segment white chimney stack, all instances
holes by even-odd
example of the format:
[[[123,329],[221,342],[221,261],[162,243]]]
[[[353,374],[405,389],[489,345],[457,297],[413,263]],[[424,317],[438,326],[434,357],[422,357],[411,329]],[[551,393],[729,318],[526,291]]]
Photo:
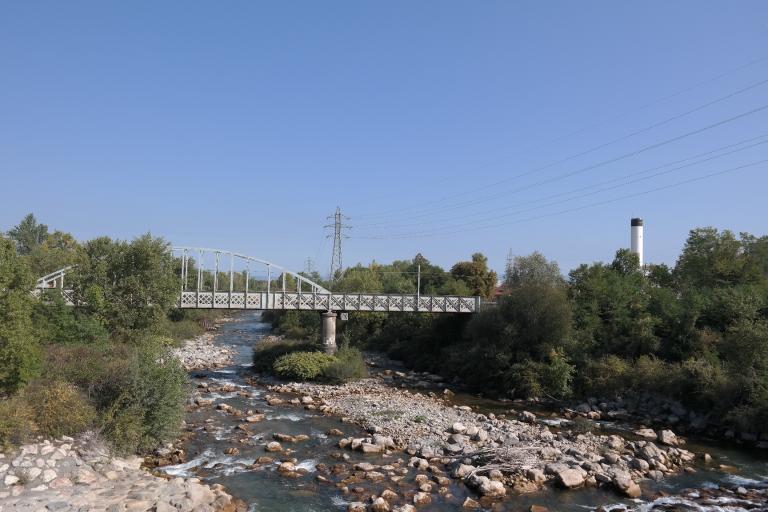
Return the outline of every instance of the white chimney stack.
[[[643,244],[643,220],[640,218],[631,218],[631,252],[638,255],[640,267],[642,268],[644,264],[644,257],[643,253],[644,249]]]

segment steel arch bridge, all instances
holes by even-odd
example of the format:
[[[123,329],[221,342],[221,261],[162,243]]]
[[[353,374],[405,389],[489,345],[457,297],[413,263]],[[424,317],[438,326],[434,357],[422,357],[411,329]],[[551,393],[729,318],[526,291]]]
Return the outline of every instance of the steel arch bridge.
[[[362,311],[393,312],[462,313],[474,313],[480,311],[481,297],[463,296],[441,296],[414,294],[389,294],[332,292],[308,278],[269,261],[226,250],[198,247],[181,246],[170,249],[180,262],[179,296],[176,306],[182,309],[282,310],[311,310],[328,313]],[[45,289],[59,289],[67,304],[74,305],[74,292],[65,286],[65,275],[75,267],[69,266],[51,273],[38,279],[33,293],[39,296]],[[255,275],[262,275],[264,279],[257,279]]]

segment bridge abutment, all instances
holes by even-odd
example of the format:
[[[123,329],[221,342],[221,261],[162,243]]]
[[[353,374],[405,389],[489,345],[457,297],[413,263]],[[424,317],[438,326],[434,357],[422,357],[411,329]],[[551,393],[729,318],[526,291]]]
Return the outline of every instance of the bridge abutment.
[[[335,354],[337,349],[336,342],[336,325],[337,313],[332,311],[329,311],[321,313],[321,319],[322,329],[321,329],[323,345],[326,353],[331,354]]]

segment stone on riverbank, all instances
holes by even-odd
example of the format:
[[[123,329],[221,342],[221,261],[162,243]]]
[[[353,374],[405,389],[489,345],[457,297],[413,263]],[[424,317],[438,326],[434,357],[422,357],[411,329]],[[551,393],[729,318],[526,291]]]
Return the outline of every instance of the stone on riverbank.
[[[213,343],[214,337],[214,333],[205,333],[190,340],[184,341],[181,346],[172,350],[172,354],[180,361],[183,367],[188,370],[219,368],[231,364],[234,350],[228,347],[217,345]]]
[[[140,468],[141,460],[137,457],[122,458],[113,456],[105,447],[91,438],[82,437],[75,440],[69,438],[26,445],[8,455],[12,465],[0,464],[0,479],[6,487],[0,487],[0,510],[56,510],[60,512],[71,512],[94,509],[109,510],[201,511],[224,511],[245,510],[244,504],[239,504],[220,487],[214,488],[203,484],[196,478],[175,478],[168,480],[154,476]]]

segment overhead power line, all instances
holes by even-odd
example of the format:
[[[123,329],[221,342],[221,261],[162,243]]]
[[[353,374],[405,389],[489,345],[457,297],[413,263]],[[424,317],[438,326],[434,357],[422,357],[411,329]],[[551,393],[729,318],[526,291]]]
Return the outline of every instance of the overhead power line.
[[[754,83],[683,112],[646,126],[632,132],[599,144],[590,148],[565,157],[480,187],[459,192],[450,196],[426,203],[419,207],[412,207],[400,209],[395,214],[391,211],[378,214],[359,215],[355,218],[360,219],[382,217],[395,217],[409,215],[408,212],[421,212],[440,211],[450,208],[460,207],[465,204],[473,204],[480,200],[486,200],[489,196],[475,200],[455,203],[432,209],[424,209],[423,205],[441,203],[445,201],[483,190],[494,188],[522,177],[528,176],[600,150],[612,145],[629,139],[633,137],[660,127],[749,91],[768,83],[768,79],[764,79]],[[498,197],[497,193],[489,197]]]
[[[571,190],[548,195],[531,201],[520,202],[502,207],[469,214],[439,218],[441,223],[452,220],[461,220],[497,212],[510,210],[531,204],[538,205],[524,210],[517,210],[502,215],[477,219],[471,222],[450,226],[453,228],[505,217],[555,204],[566,202],[585,197],[607,190],[618,188],[704,163],[750,149],[768,143],[768,141],[753,142],[760,139],[768,137],[768,133],[759,136],[750,138],[712,150],[650,168],[630,173],[597,183],[584,186]],[[541,205],[541,201],[569,195],[620,181],[624,181],[623,183],[552,203]],[[389,228],[422,226],[431,224],[428,222],[417,222],[413,223],[389,224],[384,223],[378,224]],[[691,160],[695,161],[668,170],[654,173],[656,171]],[[721,151],[739,146],[743,147],[724,152]],[[644,175],[645,177],[625,181],[630,178]],[[714,155],[698,160],[694,160],[709,155]],[[750,142],[753,144],[742,146]],[[376,226],[376,223],[369,226]]]
[[[420,238],[451,235],[487,229],[507,226],[578,211],[648,194],[677,187],[734,172],[761,164],[767,163],[768,159],[761,160],[692,178],[634,193],[621,196],[611,199],[540,215],[501,223],[479,226],[461,230],[439,231],[401,234],[403,236],[371,237],[355,237],[362,239],[393,239]]]
[[[489,200],[529,190],[552,183],[621,161],[708,131],[768,109],[768,103],[760,106],[694,130],[643,147],[614,157],[545,179],[511,190],[502,191],[480,198],[433,209],[430,213],[434,213],[465,208],[483,203]],[[418,215],[410,215],[410,218],[416,218]]]

